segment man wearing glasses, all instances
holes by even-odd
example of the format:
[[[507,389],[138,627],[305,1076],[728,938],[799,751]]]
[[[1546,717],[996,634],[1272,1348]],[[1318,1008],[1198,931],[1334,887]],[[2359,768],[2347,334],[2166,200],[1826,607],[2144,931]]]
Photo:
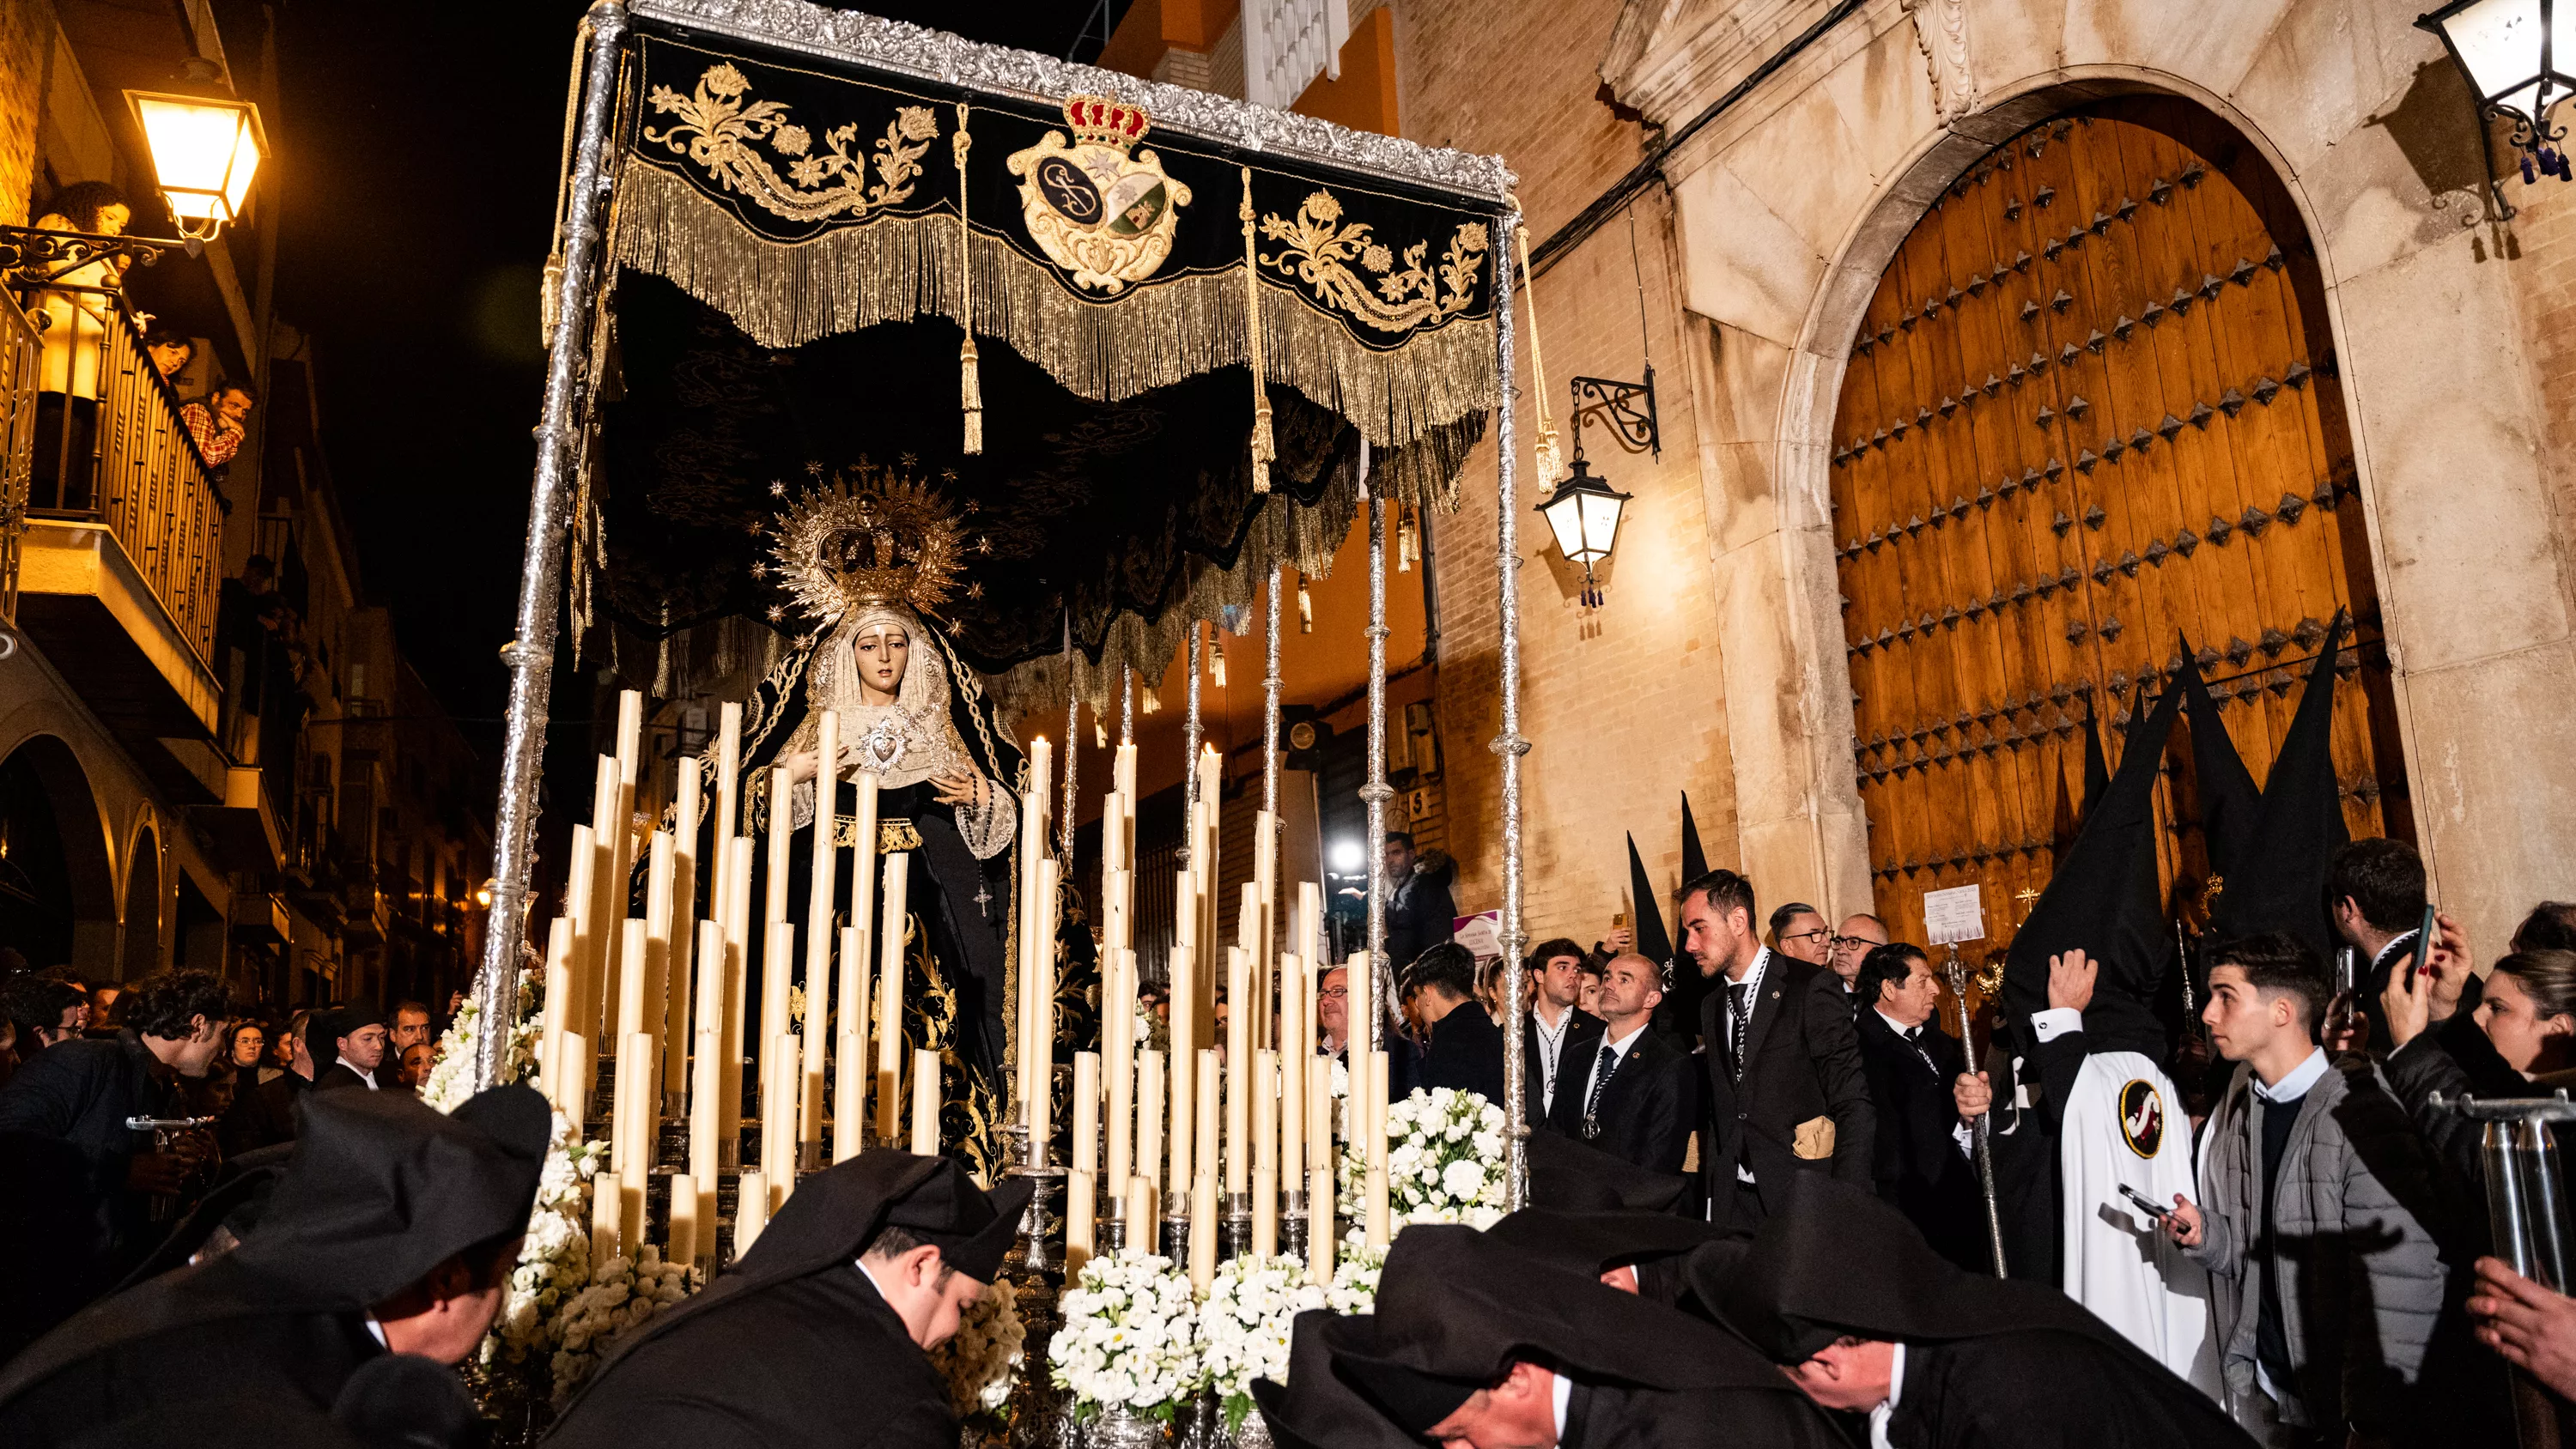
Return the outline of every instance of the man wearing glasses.
[[[1773,950],[1779,954],[1815,966],[1827,965],[1835,934],[1818,910],[1806,903],[1792,902],[1773,910],[1769,921]]]
[[[1864,960],[1870,951],[1889,942],[1890,938],[1885,924],[1872,914],[1856,914],[1844,920],[1832,942],[1828,965],[1842,981],[1847,994],[1852,993]]]

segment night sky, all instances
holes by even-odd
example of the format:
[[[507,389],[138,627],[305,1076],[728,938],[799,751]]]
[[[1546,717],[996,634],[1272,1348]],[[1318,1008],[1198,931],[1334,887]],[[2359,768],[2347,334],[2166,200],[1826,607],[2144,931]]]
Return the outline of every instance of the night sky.
[[[326,450],[359,551],[365,595],[393,610],[401,646],[487,758],[496,757],[506,682],[496,651],[511,636],[544,363],[538,332],[538,283],[548,247],[573,36],[583,5],[575,0],[486,0],[482,4],[406,7],[396,22],[380,7],[305,0],[280,11],[281,113],[270,126],[285,214],[277,276],[279,316],[314,335]],[[1082,32],[1092,0],[1034,4],[887,2],[871,11],[1062,56]]]

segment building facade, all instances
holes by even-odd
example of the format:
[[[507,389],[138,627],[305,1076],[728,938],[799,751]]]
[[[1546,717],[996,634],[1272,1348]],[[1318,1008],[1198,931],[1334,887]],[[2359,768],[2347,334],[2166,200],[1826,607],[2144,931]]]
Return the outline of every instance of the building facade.
[[[1766,904],[1794,898],[1916,927],[1924,891],[1979,884],[1993,940],[2018,921],[2081,803],[2088,729],[2116,763],[2137,689],[2177,678],[2186,641],[2235,747],[2259,782],[2337,616],[2335,761],[2349,830],[2414,839],[2442,904],[2492,944],[2537,900],[2569,894],[2576,768],[2559,686],[2574,663],[2564,469],[2576,408],[2548,386],[2570,343],[2569,187],[2516,175],[2437,41],[2395,0],[1574,0],[1543,6],[1412,0],[1348,7],[1139,0],[1103,63],[1245,95],[1316,24],[1342,40],[1339,70],[1295,94],[1299,109],[1512,160],[1530,232],[1536,344],[1520,351],[1523,439],[1541,403],[1571,452],[1574,377],[1655,382],[1660,449],[1630,449],[1594,416],[1580,430],[1592,467],[1633,497],[1597,609],[1532,517],[1521,528],[1529,930],[1590,938],[1627,904],[1625,833],[1668,887],[1685,790],[1712,862],[1746,869]],[[1496,903],[1495,681],[1493,456],[1487,445],[1455,515],[1435,518],[1438,712],[1462,911]],[[2185,912],[2210,888],[2189,749],[2175,745],[2159,790],[2168,890]]]
[[[259,175],[244,214],[194,254],[171,251],[144,264],[13,275],[0,308],[0,426],[9,442],[0,489],[0,943],[13,970],[68,966],[90,980],[124,980],[173,964],[225,971],[243,995],[279,1004],[415,995],[440,1003],[471,974],[474,887],[488,868],[487,790],[472,752],[402,659],[384,610],[369,607],[323,451],[309,342],[272,310],[280,204],[272,169]],[[131,202],[131,236],[174,234],[126,91],[184,91],[248,99],[275,122],[278,98],[266,9],[195,1],[143,9],[96,0],[11,0],[0,8],[0,223],[27,225],[66,187],[104,181]],[[184,424],[182,407],[235,380],[258,394],[239,437],[208,443]],[[184,364],[156,362],[146,339],[185,338]]]

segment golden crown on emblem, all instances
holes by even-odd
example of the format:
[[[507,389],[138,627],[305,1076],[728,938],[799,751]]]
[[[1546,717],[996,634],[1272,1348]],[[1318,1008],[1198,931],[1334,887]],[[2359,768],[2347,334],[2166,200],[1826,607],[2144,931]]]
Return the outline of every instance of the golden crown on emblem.
[[[1075,144],[1104,144],[1125,150],[1140,140],[1151,127],[1151,117],[1144,109],[1109,98],[1093,95],[1076,95],[1065,100],[1063,112]]]

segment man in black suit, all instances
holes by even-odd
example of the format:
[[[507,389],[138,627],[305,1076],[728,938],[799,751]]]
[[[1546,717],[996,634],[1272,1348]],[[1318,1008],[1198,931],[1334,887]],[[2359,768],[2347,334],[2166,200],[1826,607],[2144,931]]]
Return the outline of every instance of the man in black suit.
[[[1385,837],[1384,864],[1389,894],[1385,912],[1385,948],[1391,968],[1399,975],[1429,948],[1452,940],[1455,911],[1451,888],[1456,863],[1441,852],[1418,858],[1410,834],[1392,831]]]
[[[1583,982],[1583,948],[1569,938],[1543,941],[1525,963],[1533,997],[1524,1028],[1524,1059],[1527,1065],[1526,1115],[1530,1126],[1547,1128],[1569,1136],[1580,1135],[1581,1093],[1571,1088],[1560,1090],[1560,1082],[1580,1075],[1599,1050],[1603,1024],[1599,1017],[1578,1008]]]
[[[1867,1002],[1854,1017],[1864,1069],[1878,1122],[1872,1171],[1877,1194],[1903,1211],[1939,1253],[1966,1269],[1991,1270],[1990,1249],[1981,1239],[1976,1178],[1956,1112],[1952,1084],[1966,1069],[1963,1048],[1936,1023],[1939,987],[1922,950],[1905,942],[1871,949],[1855,977],[1855,998]]]
[[[314,1090],[358,1088],[378,1090],[377,1070],[383,1063],[389,1034],[383,1011],[364,1005],[345,1007],[330,1013],[317,1013],[308,1029],[314,1042],[330,1041],[335,1061],[315,1077]],[[312,1054],[318,1060],[320,1051]]]
[[[1751,1232],[1783,1203],[1792,1174],[1822,1170],[1864,1187],[1869,1184],[1875,1118],[1841,981],[1827,968],[1779,957],[1762,948],[1755,933],[1753,892],[1748,880],[1732,871],[1715,870],[1686,886],[1682,902],[1683,948],[1711,984],[1701,1021],[1710,1090],[1710,1149],[1701,1159],[1708,1176],[1711,1220]]]
[[[1419,1023],[1428,1040],[1412,1085],[1427,1091],[1443,1088],[1478,1093],[1497,1106],[1503,1102],[1503,1034],[1473,997],[1475,960],[1467,948],[1445,941],[1427,951],[1404,972],[1400,992],[1407,1014]]]
[[[1634,953],[1615,957],[1605,966],[1601,1002],[1607,1022],[1588,1066],[1568,1069],[1563,1091],[1580,1091],[1582,1136],[1597,1149],[1659,1173],[1681,1172],[1694,1117],[1690,1059],[1648,1027],[1663,996],[1660,966]]]

